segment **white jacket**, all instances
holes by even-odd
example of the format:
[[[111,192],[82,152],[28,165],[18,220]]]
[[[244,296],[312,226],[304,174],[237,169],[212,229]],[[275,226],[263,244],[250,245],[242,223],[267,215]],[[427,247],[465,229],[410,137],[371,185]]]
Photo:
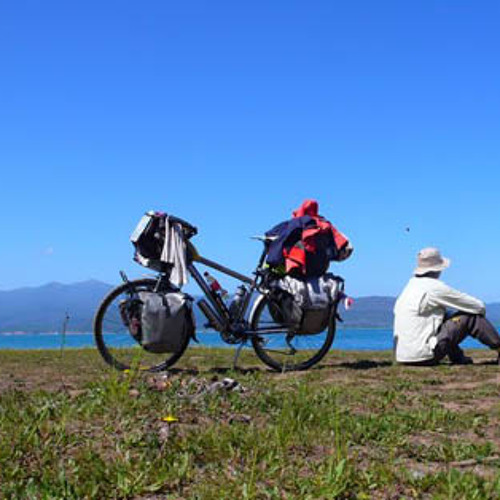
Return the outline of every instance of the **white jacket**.
[[[484,314],[485,306],[483,302],[469,295],[465,294],[450,287],[440,280],[427,277],[412,277],[396,302],[394,310],[394,350],[396,361],[401,362],[415,362],[428,360],[434,358],[433,350],[437,342],[436,338],[439,328],[444,320],[447,308],[473,314]]]

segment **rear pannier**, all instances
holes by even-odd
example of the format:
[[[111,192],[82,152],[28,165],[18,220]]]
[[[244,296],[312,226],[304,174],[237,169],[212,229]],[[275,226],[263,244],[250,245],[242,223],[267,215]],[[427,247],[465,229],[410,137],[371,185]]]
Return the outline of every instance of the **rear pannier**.
[[[328,272],[320,277],[304,279],[297,279],[288,275],[276,280],[272,283],[274,300],[269,306],[271,317],[278,323],[286,325],[293,334],[315,334],[320,333],[328,327],[333,304],[338,300],[341,279]]]

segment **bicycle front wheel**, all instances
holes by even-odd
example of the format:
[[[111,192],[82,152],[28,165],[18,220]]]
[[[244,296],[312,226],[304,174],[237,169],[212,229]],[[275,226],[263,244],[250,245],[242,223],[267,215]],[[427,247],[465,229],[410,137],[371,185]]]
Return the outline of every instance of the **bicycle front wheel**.
[[[250,322],[251,329],[257,334],[252,337],[252,345],[258,357],[267,365],[277,371],[292,371],[308,369],[320,361],[328,352],[333,342],[336,330],[335,311],[333,310],[327,329],[321,333],[312,335],[292,334],[283,326],[273,321],[272,316],[269,310],[270,299],[261,295],[257,300]],[[274,333],[257,333],[272,328]]]
[[[183,354],[189,343],[190,335],[186,335],[185,341],[178,352],[157,354],[144,350],[138,341],[133,337],[129,328],[125,323],[119,306],[141,291],[153,291],[157,282],[151,278],[131,281],[127,284],[120,285],[114,289],[104,298],[97,311],[94,318],[94,336],[97,347],[104,360],[113,367],[120,370],[135,368],[142,370],[155,372],[164,370],[173,365]]]

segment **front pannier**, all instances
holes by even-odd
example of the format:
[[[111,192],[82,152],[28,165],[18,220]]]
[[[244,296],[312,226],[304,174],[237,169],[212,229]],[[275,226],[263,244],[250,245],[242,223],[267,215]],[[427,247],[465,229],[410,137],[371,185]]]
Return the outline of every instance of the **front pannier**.
[[[273,285],[274,302],[269,307],[270,313],[274,321],[287,326],[292,333],[308,335],[322,333],[328,326],[333,305],[338,300],[339,286],[339,278],[329,273],[317,278],[299,279],[288,276],[276,280]]]
[[[141,218],[130,239],[135,248],[134,260],[143,266],[160,271],[164,270],[164,263],[160,261],[165,241],[165,232],[166,220],[163,214],[152,212],[147,213]]]
[[[194,329],[194,319],[192,309],[192,298],[181,292],[158,293],[145,291],[138,294],[142,302],[141,323],[142,335],[141,344],[144,349],[150,352],[156,353],[179,352]]]

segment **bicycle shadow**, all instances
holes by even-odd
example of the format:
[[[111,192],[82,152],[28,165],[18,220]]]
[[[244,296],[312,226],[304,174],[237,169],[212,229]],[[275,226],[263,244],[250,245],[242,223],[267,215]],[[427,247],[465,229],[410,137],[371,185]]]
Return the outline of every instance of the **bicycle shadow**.
[[[363,371],[396,366],[397,364],[390,360],[382,360],[378,361],[364,359],[360,360],[324,363],[314,366],[307,370],[300,372],[293,371],[287,372],[277,372],[265,366],[252,366],[248,367],[240,366],[235,367],[231,366],[224,366],[208,367],[204,369],[188,368],[172,368],[167,371],[172,374],[197,376],[202,374],[209,375],[245,374],[262,373],[273,376],[278,376],[284,373],[294,374],[337,369],[341,368],[349,370],[358,370]],[[497,360],[489,360],[481,359],[466,368],[471,368],[488,365],[497,365]],[[454,366],[445,361],[435,366],[429,368],[446,365]],[[418,369],[423,367],[413,367]]]
[[[194,376],[202,374],[225,375],[233,373],[244,374],[248,374],[265,371],[265,368],[253,367],[240,367],[226,366],[222,367],[210,367],[205,369],[187,368],[171,368],[167,371],[171,374],[180,375],[190,375]]]
[[[338,363],[326,363],[317,365],[312,367],[308,370],[297,372],[298,371],[281,372],[275,371],[270,368],[263,366],[252,366],[248,367],[240,366],[222,366],[208,367],[203,369],[191,368],[170,368],[168,373],[180,375],[190,375],[194,376],[204,374],[220,375],[235,374],[242,374],[265,373],[271,375],[280,375],[283,373],[293,374],[336,369],[341,368],[352,370],[366,370],[389,367],[393,365],[393,361],[357,360],[355,361],[346,361]]]
[[[318,366],[312,367],[311,370],[321,370],[339,368],[344,368],[352,370],[366,370],[389,367],[393,365],[393,362],[389,360],[384,361],[362,360],[357,360],[355,361],[346,361],[339,363],[334,363],[322,364]]]

